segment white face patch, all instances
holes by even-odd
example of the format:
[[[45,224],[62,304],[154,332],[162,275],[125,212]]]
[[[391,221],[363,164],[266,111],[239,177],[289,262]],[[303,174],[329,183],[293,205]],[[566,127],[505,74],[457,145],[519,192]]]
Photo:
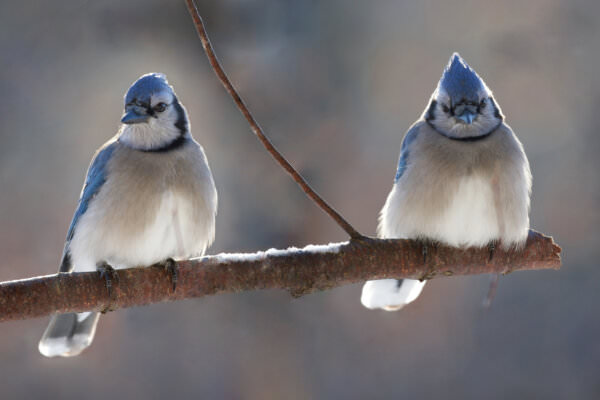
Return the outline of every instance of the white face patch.
[[[132,148],[145,151],[162,148],[168,145],[178,138],[182,134],[179,128],[175,125],[180,117],[176,108],[173,106],[174,96],[167,92],[162,92],[157,95],[153,95],[151,99],[153,107],[162,102],[168,105],[164,111],[160,112],[155,112],[155,116],[150,117],[148,121],[144,123],[126,125],[124,123],[119,132],[119,140],[126,145]]]
[[[450,108],[451,103],[448,95],[442,91],[436,91],[433,96],[437,104],[433,110],[433,119],[428,119],[431,124],[440,132],[445,135],[452,138],[458,138],[475,137],[485,135],[489,133],[501,123],[502,119],[496,115],[495,105],[491,97],[492,92],[485,88],[478,94],[479,98],[485,98],[485,106],[481,108],[476,117],[471,124],[467,124],[463,121],[447,112],[443,109],[446,107]]]
[[[171,92],[163,91],[162,92],[156,93],[151,96],[151,104],[150,102],[151,107],[155,107],[158,103],[163,103],[171,107],[172,101],[173,103],[174,98],[173,94]]]

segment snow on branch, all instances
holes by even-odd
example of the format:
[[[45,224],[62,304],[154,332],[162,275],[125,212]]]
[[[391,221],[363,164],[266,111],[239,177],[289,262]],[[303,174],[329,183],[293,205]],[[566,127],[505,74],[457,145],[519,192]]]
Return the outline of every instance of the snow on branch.
[[[491,260],[488,248],[461,249],[443,246],[428,245],[427,256],[424,263],[422,242],[412,240],[402,240],[363,238],[327,245],[310,245],[301,249],[293,248],[245,254],[222,254],[178,262],[178,281],[176,291],[172,290],[171,275],[162,267],[141,267],[118,270],[118,279],[114,279],[110,297],[104,279],[96,272],[58,274],[0,283],[0,321],[34,318],[56,313],[110,310],[203,296],[263,289],[286,289],[295,297],[313,292],[372,279],[395,278],[431,279],[435,277],[489,273],[507,273],[518,270],[560,269],[560,248],[551,238],[531,230],[525,248],[519,251],[496,249]]]

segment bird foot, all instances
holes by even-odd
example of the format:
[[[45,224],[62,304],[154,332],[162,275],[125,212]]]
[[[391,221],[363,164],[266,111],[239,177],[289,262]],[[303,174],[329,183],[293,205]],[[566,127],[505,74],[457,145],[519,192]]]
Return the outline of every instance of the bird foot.
[[[112,310],[113,290],[113,281],[119,282],[119,277],[116,271],[112,266],[105,262],[103,262],[96,266],[100,277],[104,279],[109,299],[109,304],[101,313],[105,313]]]
[[[423,259],[423,264],[426,264],[427,262],[428,257],[429,253],[429,249],[433,247],[434,249],[438,247],[439,243],[437,241],[429,239],[419,239],[420,244],[421,242]]]
[[[439,246],[439,242],[429,239],[419,239],[420,243],[421,243],[422,249],[423,263],[424,265],[428,263],[428,259],[429,253],[430,248],[436,248]],[[423,281],[428,280],[433,278],[437,273],[434,266],[431,266],[430,269],[419,278],[419,281]]]
[[[176,262],[173,258],[169,258],[159,265],[166,270],[170,277],[172,284],[172,291],[175,292],[176,290],[177,285],[178,281],[178,266]]]
[[[496,250],[496,243],[497,242],[493,241],[488,244],[489,255],[488,262],[491,262],[493,258],[495,250]]]

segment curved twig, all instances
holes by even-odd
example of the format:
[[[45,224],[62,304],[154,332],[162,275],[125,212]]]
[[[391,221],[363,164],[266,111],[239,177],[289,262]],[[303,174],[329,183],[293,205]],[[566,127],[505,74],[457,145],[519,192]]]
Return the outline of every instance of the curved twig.
[[[252,130],[267,150],[301,188],[307,196],[311,199],[323,210],[345,231],[355,240],[363,236],[356,230],[333,208],[318,194],[316,193],[306,181],[274,146],[266,136],[257,122],[230,81],[220,64],[215,54],[210,42],[201,17],[197,8],[193,0],[186,0],[186,4],[191,15],[205,52],[211,65],[217,76],[240,110],[248,122]]]

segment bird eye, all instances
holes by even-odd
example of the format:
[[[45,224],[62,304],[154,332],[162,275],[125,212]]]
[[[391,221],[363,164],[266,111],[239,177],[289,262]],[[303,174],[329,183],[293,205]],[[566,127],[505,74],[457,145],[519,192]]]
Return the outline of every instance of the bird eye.
[[[482,99],[480,103],[480,108],[484,108],[486,105],[486,99]]]
[[[158,103],[154,108],[155,111],[157,112],[161,112],[165,111],[165,110],[167,106],[166,104],[161,102],[162,103]]]
[[[448,113],[450,110],[448,106],[444,104],[442,106],[442,110],[446,113]]]

